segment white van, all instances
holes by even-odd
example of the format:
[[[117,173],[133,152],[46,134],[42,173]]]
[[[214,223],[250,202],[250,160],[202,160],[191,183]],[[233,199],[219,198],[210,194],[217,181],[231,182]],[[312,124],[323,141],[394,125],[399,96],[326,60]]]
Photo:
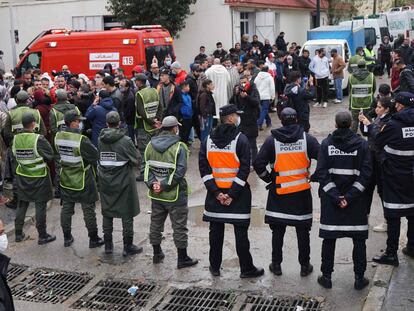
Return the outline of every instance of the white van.
[[[397,38],[398,34],[403,34],[405,38],[409,38],[410,40],[414,39],[414,10],[408,10],[404,11],[395,11],[386,13],[386,15],[388,22],[389,31],[391,35],[395,38]]]
[[[378,50],[384,36],[389,36],[390,40],[394,39],[390,36],[387,19],[385,16],[382,16],[377,18],[360,18],[352,20],[340,22],[339,25],[342,25],[351,27],[353,23],[353,27],[360,26],[364,27],[365,33],[365,46],[369,43],[373,45],[376,55],[378,55]],[[355,53],[355,50],[350,52]]]
[[[342,82],[342,87],[344,95],[347,95],[348,91],[348,87],[349,73],[347,69],[349,60],[352,55],[352,51],[349,51],[348,42],[342,39],[320,39],[316,40],[309,40],[304,43],[301,49],[300,54],[301,56],[304,49],[309,50],[311,59],[316,55],[316,51],[320,49],[320,48],[324,48],[326,52],[326,56],[329,60],[330,64],[332,62],[331,57],[331,50],[335,48],[340,56],[344,59],[346,63],[346,67],[344,70],[344,78]],[[332,75],[330,75],[329,80],[329,86],[330,90],[335,90],[335,88]]]

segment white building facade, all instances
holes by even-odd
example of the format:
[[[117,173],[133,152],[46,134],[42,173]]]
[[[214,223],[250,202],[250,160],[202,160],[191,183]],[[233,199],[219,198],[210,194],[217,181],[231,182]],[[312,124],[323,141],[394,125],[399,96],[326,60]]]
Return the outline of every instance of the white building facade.
[[[315,14],[312,6],[300,7],[295,3],[304,1],[274,0],[253,0],[249,1],[225,0],[198,0],[191,10],[194,14],[188,17],[185,28],[180,33],[174,44],[177,58],[186,69],[198,52],[199,46],[205,45],[208,53],[214,52],[216,42],[221,41],[227,50],[240,40],[241,34],[247,34],[251,37],[255,34],[259,35],[260,40],[269,39],[273,44],[280,31],[284,31],[286,35],[286,41],[294,41],[301,45],[306,39],[306,32],[313,27]],[[7,69],[13,68],[12,46],[11,39],[16,40],[16,50],[17,56],[42,30],[64,28],[83,30],[101,30],[119,26],[106,8],[107,0],[45,0],[41,1],[31,0],[13,0],[10,5],[5,2],[0,2],[0,48],[4,53],[3,59]],[[321,19],[321,25],[326,19],[324,13]],[[11,35],[12,23],[16,33]],[[312,0],[307,1],[311,4]]]

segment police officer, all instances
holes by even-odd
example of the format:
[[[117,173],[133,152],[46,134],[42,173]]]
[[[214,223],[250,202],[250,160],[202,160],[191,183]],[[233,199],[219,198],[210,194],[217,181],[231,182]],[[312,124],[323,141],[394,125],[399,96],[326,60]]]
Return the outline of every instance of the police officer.
[[[68,95],[66,90],[62,89],[58,89],[56,92],[57,103],[51,108],[49,115],[49,119],[50,127],[52,135],[52,138],[54,138],[57,132],[65,129],[66,127],[64,119],[64,115],[66,111],[72,110],[76,110],[80,114],[79,109],[73,104],[68,101]]]
[[[366,189],[370,182],[372,171],[371,155],[367,142],[350,130],[352,120],[349,112],[340,112],[335,115],[335,120],[337,129],[322,142],[318,157],[317,168],[315,174],[320,183],[319,194],[321,201],[321,212],[319,236],[323,239],[322,248],[322,263],[321,267],[322,275],[318,277],[318,283],[325,288],[332,288],[331,275],[333,271],[334,263],[336,239],[347,237],[353,239],[353,255],[355,279],[354,288],[360,291],[370,283],[364,276],[366,268],[366,248],[365,241],[368,237],[368,212],[370,196]]]
[[[406,217],[408,221],[407,244],[401,251],[406,255],[414,259],[414,198],[413,185],[414,179],[413,175],[414,161],[414,94],[406,92],[400,92],[395,98],[397,112],[392,116],[390,120],[382,129],[375,139],[375,143],[378,149],[382,150],[380,154],[383,186],[383,197],[384,213],[387,223],[387,245],[385,253],[374,257],[372,260],[378,263],[398,266],[399,264],[397,253],[399,242],[401,217]]]
[[[41,245],[54,241],[56,237],[46,232],[46,212],[47,202],[53,198],[52,185],[49,171],[46,162],[53,160],[54,155],[53,150],[48,141],[41,135],[33,133],[36,126],[36,120],[31,112],[24,112],[22,118],[23,132],[14,135],[12,151],[17,163],[16,174],[17,192],[19,200],[16,212],[15,227],[15,238],[16,242],[21,242],[24,238],[23,227],[27,209],[30,202],[35,202],[36,216],[36,226],[39,237],[38,244]]]
[[[358,68],[358,63],[360,60],[364,60],[364,48],[362,47],[358,47],[357,46],[355,55],[352,56],[349,61],[348,72],[351,73]]]
[[[152,207],[150,230],[150,242],[153,247],[154,254],[153,259],[154,264],[161,263],[165,256],[161,249],[162,234],[166,217],[169,215],[172,225],[174,242],[177,248],[178,254],[177,268],[179,269],[196,265],[198,261],[187,256],[188,237],[187,233],[188,201],[188,188],[185,176],[187,169],[187,160],[189,151],[184,143],[180,142],[180,137],[178,134],[180,124],[174,116],[170,116],[163,119],[161,127],[162,129],[158,136],[152,137],[144,153],[145,169],[144,180],[149,189],[148,195],[151,200]]]
[[[136,96],[136,133],[138,149],[143,156],[146,147],[150,141],[152,136],[156,135],[161,124],[163,110],[160,104],[158,92],[155,88],[147,87],[146,84],[147,79],[146,75],[141,73],[137,75],[135,82],[138,89]],[[138,182],[143,180],[144,165],[141,165],[140,175],[137,179]]]
[[[240,278],[247,278],[257,277],[264,274],[264,269],[255,267],[250,252],[250,246],[248,235],[251,213],[251,191],[247,179],[250,172],[251,155],[249,142],[246,136],[239,131],[240,115],[236,105],[230,104],[220,108],[221,123],[216,128],[201,145],[199,156],[199,168],[202,179],[207,189],[207,196],[205,202],[205,210],[203,216],[203,220],[210,223],[210,232],[209,236],[210,250],[209,258],[210,262],[210,271],[213,276],[220,276],[220,269],[222,262],[222,253],[225,223],[233,224],[236,241],[236,249],[239,259],[241,271]]]
[[[45,136],[47,133],[46,129],[40,114],[39,110],[33,109],[28,106],[28,101],[30,97],[28,93],[22,90],[16,94],[16,101],[17,105],[9,111],[5,122],[4,133],[5,142],[7,146],[11,146],[14,135],[23,131],[24,129],[22,123],[22,117],[25,112],[29,112],[32,113],[35,119],[35,127],[33,132]],[[7,203],[6,206],[10,208],[16,208],[18,199],[15,187],[14,186],[13,196],[13,200]],[[9,156],[11,157],[10,159],[13,173],[15,170],[16,164],[10,152]]]
[[[80,134],[79,126],[81,121],[85,119],[75,110],[70,110],[65,113],[64,118],[66,129],[57,133],[55,137],[55,148],[59,154],[61,170],[60,175],[60,183],[62,195],[61,225],[63,230],[64,240],[64,246],[68,247],[73,244],[74,239],[71,233],[72,218],[74,211],[75,203],[81,203],[84,219],[90,240],[89,243],[89,248],[95,248],[103,245],[104,241],[98,236],[98,230],[96,220],[95,207],[95,203],[98,199],[98,194],[93,167],[97,163],[98,157],[98,151],[87,137]]]
[[[367,114],[371,108],[372,103],[374,99],[374,95],[376,88],[375,78],[373,74],[367,70],[365,60],[360,60],[358,63],[358,68],[353,71],[349,78],[350,89],[349,100],[349,108],[352,114],[352,125],[351,129],[355,134],[357,132],[359,124],[359,114],[362,113]]]
[[[123,256],[134,255],[142,252],[142,248],[133,244],[133,217],[139,214],[140,210],[137,191],[135,181],[135,170],[139,165],[140,157],[131,139],[125,135],[125,131],[119,128],[121,120],[118,112],[113,111],[106,114],[106,120],[108,127],[102,130],[100,134],[98,143],[99,153],[99,161],[98,172],[100,187],[100,196],[102,208],[104,237],[105,245],[105,253],[110,255],[113,251],[113,241],[112,237],[113,227],[113,218],[121,218],[123,226],[123,239],[124,245]]]
[[[309,169],[312,159],[317,159],[319,148],[319,142],[312,136],[304,132],[303,127],[297,123],[297,115],[295,110],[291,108],[285,108],[281,113],[282,128],[273,130],[262,146],[255,162],[254,167],[260,178],[269,184],[269,191],[265,219],[265,223],[269,224],[273,232],[272,243],[272,262],[269,267],[270,271],[277,275],[282,275],[281,264],[283,257],[282,249],[286,226],[294,226],[296,229],[299,252],[299,260],[301,267],[300,276],[307,276],[313,271],[313,267],[310,263],[310,233],[312,222],[312,198],[309,181]],[[266,169],[270,163],[271,173]]]
[[[56,133],[65,129],[66,127],[64,119],[64,115],[66,111],[72,110],[76,110],[80,114],[79,109],[73,104],[68,101],[68,95],[66,90],[62,89],[57,89],[56,92],[57,103],[53,106],[49,113],[49,121],[52,137],[53,140],[56,134]],[[55,183],[56,187],[55,194],[55,198],[60,198],[61,194],[59,184],[59,176],[60,170],[59,163],[59,159],[55,159],[56,163],[56,170]]]

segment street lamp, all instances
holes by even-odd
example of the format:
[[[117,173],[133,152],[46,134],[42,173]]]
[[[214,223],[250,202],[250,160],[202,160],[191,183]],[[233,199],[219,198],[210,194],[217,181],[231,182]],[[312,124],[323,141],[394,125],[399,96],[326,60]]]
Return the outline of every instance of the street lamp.
[[[8,1],[9,12],[10,20],[10,35],[12,51],[12,54],[13,68],[15,68],[17,64],[17,60],[16,45],[15,38],[14,19],[14,12],[13,8],[12,3],[11,1]]]

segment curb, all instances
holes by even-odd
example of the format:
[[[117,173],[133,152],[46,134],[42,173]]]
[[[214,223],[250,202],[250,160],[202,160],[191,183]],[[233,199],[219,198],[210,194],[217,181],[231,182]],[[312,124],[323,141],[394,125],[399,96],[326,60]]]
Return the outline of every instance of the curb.
[[[363,306],[362,311],[381,311],[382,307],[387,294],[388,289],[394,268],[394,266],[378,265],[374,276],[372,281],[372,285],[370,289],[367,297]]]
[[[35,225],[35,215],[36,211],[34,207],[33,209],[28,209],[26,215],[24,223],[24,227],[26,227],[28,225]],[[9,238],[12,236],[14,236],[15,226],[14,221],[4,227],[4,231],[5,233],[8,237]],[[46,212],[52,207],[55,199],[52,199],[47,203]]]

